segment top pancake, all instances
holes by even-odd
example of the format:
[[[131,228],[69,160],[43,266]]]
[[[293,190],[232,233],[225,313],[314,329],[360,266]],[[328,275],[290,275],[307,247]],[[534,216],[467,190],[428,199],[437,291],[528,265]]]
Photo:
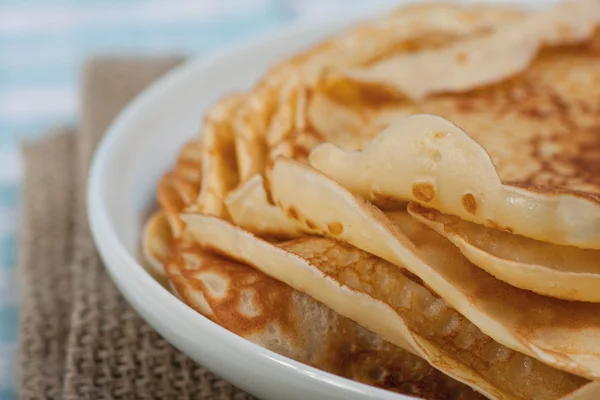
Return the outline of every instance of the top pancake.
[[[589,8],[589,21],[580,21],[580,11],[572,13],[571,28],[587,24],[590,35],[573,40],[568,36],[560,46],[546,46],[529,62],[524,70],[516,72],[507,67],[505,74],[499,82],[492,80],[473,85],[462,90],[442,89],[442,93],[411,101],[403,96],[388,96],[398,83],[393,76],[377,76],[375,65],[363,69],[369,78],[345,81],[331,78],[323,87],[324,91],[338,102],[321,103],[330,115],[334,112],[363,116],[362,124],[354,123],[353,130],[370,138],[400,116],[418,113],[434,114],[448,119],[460,127],[487,150],[503,182],[536,190],[552,187],[559,192],[563,189],[587,192],[589,197],[600,199],[600,31],[593,31],[600,21],[600,5],[594,1],[583,0],[575,3]],[[483,38],[476,38],[441,51],[451,53],[453,47],[466,51],[485,51],[486,56],[494,58],[508,49],[492,47],[500,40],[485,39],[490,48],[480,49]],[[448,80],[461,72],[460,67],[450,62],[437,67],[437,71]],[[361,95],[351,105],[347,96],[340,96],[340,86],[345,90],[358,91]],[[332,123],[315,115],[315,120],[311,121],[317,130],[325,130]],[[509,42],[511,29],[518,29],[510,26],[492,36],[498,36],[502,43]],[[407,59],[416,58],[418,54],[396,57],[398,67]],[[546,13],[552,15],[563,10],[560,6]],[[513,53],[519,50],[519,43],[513,43]],[[561,24],[555,24],[556,32],[564,28]],[[415,72],[413,79],[419,81],[419,72]],[[485,67],[485,63],[475,61],[475,65]],[[535,15],[525,20],[537,21]],[[345,143],[335,143],[343,147]]]
[[[347,30],[271,68],[251,92],[246,94],[231,107],[220,114],[227,115],[227,119],[208,118],[202,130],[203,140],[203,183],[194,210],[204,213],[226,218],[230,217],[224,204],[227,195],[236,185],[244,183],[254,176],[263,174],[270,161],[277,156],[283,156],[306,159],[308,149],[328,138],[311,129],[305,116],[312,89],[316,87],[325,70],[364,66],[387,57],[423,48],[435,48],[486,32],[495,26],[522,18],[523,13],[506,7],[486,6],[467,7],[449,4],[429,4],[404,8]],[[221,102],[216,108],[227,108],[230,97]],[[215,114],[214,110],[210,110],[209,115]]]
[[[389,185],[382,184],[382,174],[403,173],[397,170],[384,172],[381,159],[381,153],[390,145],[381,143],[379,151],[367,148],[372,160],[379,160],[380,168],[368,167],[362,162],[346,169],[360,158],[351,151],[364,148],[370,139],[400,117],[418,113],[433,114],[447,118],[463,130],[488,153],[502,183],[516,193],[523,189],[533,197],[538,195],[559,200],[568,197],[582,200],[560,206],[562,215],[584,214],[600,207],[600,31],[594,30],[600,20],[600,6],[595,2],[581,1],[576,3],[593,5],[588,29],[590,37],[577,36],[577,41],[568,36],[564,45],[543,47],[527,68],[515,75],[508,73],[500,83],[491,82],[457,93],[432,94],[422,99],[410,100],[403,96],[390,95],[390,87],[395,88],[393,78],[386,87],[383,78],[373,87],[363,80],[341,80],[337,78],[325,83],[319,102],[321,111],[312,113],[312,124],[318,131],[330,131],[331,142],[346,151],[342,152],[330,146],[318,147],[311,155],[311,164],[347,187],[380,205],[419,199],[397,195]],[[546,221],[522,219],[521,226],[514,230],[508,221],[492,220],[495,225],[505,227],[525,236],[558,244],[598,249],[598,228],[589,229],[573,223],[574,231],[542,232]],[[333,124],[325,115],[338,115],[352,133],[349,139],[330,128]],[[358,170],[370,173],[367,186],[357,182]],[[541,232],[531,233],[525,225],[539,224]],[[448,210],[438,209],[478,223],[485,223]],[[349,99],[339,94],[349,90],[359,94]],[[463,175],[477,172],[482,165],[474,164],[471,171],[463,171]],[[448,77],[458,73],[448,64]],[[475,48],[481,44],[481,38],[471,40]],[[487,49],[491,58],[498,58],[493,49]],[[454,46],[468,49],[464,42]],[[488,189],[482,186],[475,191],[484,192]],[[579,205],[585,203],[585,207],[574,207],[575,202]],[[507,50],[503,48],[498,50],[502,54]],[[562,25],[555,25],[559,32]],[[597,223],[591,220],[586,225]]]

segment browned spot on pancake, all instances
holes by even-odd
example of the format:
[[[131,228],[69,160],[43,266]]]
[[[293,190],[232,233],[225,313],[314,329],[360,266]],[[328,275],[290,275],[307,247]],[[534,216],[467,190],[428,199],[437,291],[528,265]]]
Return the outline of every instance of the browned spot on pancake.
[[[413,184],[412,189],[413,196],[418,200],[425,202],[431,201],[435,196],[435,189],[434,185],[430,182],[420,182]]]
[[[336,223],[331,223],[327,226],[329,233],[335,236],[336,236],[342,233],[343,231],[343,226],[341,223],[335,222]]]
[[[300,145],[296,144],[294,144],[292,158],[296,159],[294,160],[306,161],[310,152],[310,149],[308,149]]]
[[[435,132],[433,135],[434,138],[436,139],[440,139],[446,137],[447,137],[448,134],[444,132]]]
[[[290,206],[287,211],[288,211],[288,215],[291,219],[298,220],[299,220],[299,214],[297,210],[292,206]]]
[[[477,211],[477,203],[476,199],[474,195],[470,193],[467,193],[463,195],[461,199],[463,206],[467,212],[473,215],[475,215]]]
[[[317,226],[315,223],[308,219],[307,218],[306,223],[305,221],[307,227],[312,230],[316,230]]]

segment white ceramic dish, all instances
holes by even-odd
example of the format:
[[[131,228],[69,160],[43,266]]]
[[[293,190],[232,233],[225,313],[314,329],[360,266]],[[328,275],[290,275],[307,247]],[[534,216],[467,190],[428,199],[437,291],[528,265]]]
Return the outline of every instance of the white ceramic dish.
[[[171,343],[195,360],[239,387],[265,400],[304,400],[308,399],[341,400],[373,399],[386,400],[405,400],[411,398],[357,383],[310,367],[264,349],[229,332],[192,310],[157,283],[141,266],[139,254],[140,234],[148,206],[153,202],[155,186],[162,173],[168,169],[181,145],[199,131],[204,110],[219,97],[233,90],[249,88],[272,64],[357,21],[363,16],[337,15],[334,20],[303,22],[272,35],[236,47],[207,58],[191,62],[173,71],[138,96],[114,122],[97,150],[90,173],[88,192],[88,214],[93,235],[102,258],[112,278],[125,297],[146,321]]]
[[[88,214],[94,239],[109,273],[121,292],[143,318],[171,343],[195,360],[237,386],[265,400],[291,399],[382,399],[397,400],[410,398],[348,380],[299,363],[262,348],[222,328],[185,305],[154,280],[141,265],[138,251],[141,229],[147,209],[153,202],[155,186],[161,174],[170,167],[179,148],[185,141],[198,133],[204,110],[220,96],[233,90],[248,88],[274,63],[354,21],[356,17],[347,16],[336,20],[305,22],[281,31],[277,35],[255,40],[206,59],[191,62],[169,74],[139,96],[117,119],[105,136],[96,153],[90,173],[88,192]]]

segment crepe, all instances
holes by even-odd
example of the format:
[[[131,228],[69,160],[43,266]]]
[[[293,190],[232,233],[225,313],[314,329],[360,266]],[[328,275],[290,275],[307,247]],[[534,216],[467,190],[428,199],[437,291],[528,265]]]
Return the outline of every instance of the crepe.
[[[333,139],[328,135],[323,135],[311,125],[309,115],[314,91],[326,70],[366,65],[394,54],[400,54],[418,49],[443,46],[471,36],[488,32],[497,25],[522,19],[523,13],[506,7],[488,6],[476,6],[466,7],[454,4],[429,4],[402,8],[388,16],[365,23],[340,34],[272,68],[239,106],[234,122],[235,150],[237,157],[239,181],[241,185],[252,177],[265,172],[265,167],[277,157],[282,156],[305,160],[310,150],[319,143]],[[234,219],[235,223],[248,229],[255,229],[257,225],[254,220]],[[269,234],[270,227],[266,232],[254,231],[260,234]],[[268,204],[264,203],[260,207],[268,209]],[[312,112],[318,110],[312,106]]]
[[[597,92],[595,82],[600,76],[597,52],[600,35],[593,32],[597,15],[594,1],[575,2],[575,7],[559,5],[557,9],[544,13],[504,20],[505,28],[492,30],[492,35],[515,31],[522,22],[526,27],[536,27],[544,39],[544,47],[540,54],[537,49],[527,60],[527,69],[515,77],[508,69],[497,78],[502,82],[473,80],[471,86],[479,89],[456,94],[442,94],[428,97],[415,103],[402,98],[396,100],[389,90],[363,82],[351,83],[338,79],[340,68],[327,69],[320,77],[315,88],[308,91],[304,120],[299,128],[290,128],[287,135],[276,135],[269,141],[270,159],[281,156],[304,160],[313,147],[320,142],[329,142],[347,150],[361,149],[377,134],[398,118],[417,113],[430,113],[445,116],[462,127],[490,152],[503,182],[519,186],[525,185],[531,190],[542,190],[546,187],[559,187],[592,193],[599,193],[597,175],[588,172],[593,164],[594,150],[587,145],[594,140],[592,134],[597,113],[594,107]],[[427,51],[429,40],[422,38],[422,43],[406,53],[398,52],[395,57],[412,57]],[[436,44],[431,51],[437,54],[453,44],[469,46],[469,37],[463,40],[454,39],[444,44]],[[410,82],[421,83],[431,81],[415,75],[416,69],[407,76]],[[488,40],[485,31],[476,30],[472,40]],[[447,63],[434,63],[435,68],[445,68],[439,75],[446,78],[448,72]],[[340,180],[328,166],[314,163],[316,167]],[[577,29],[566,29],[583,14],[587,14],[581,23],[577,22]],[[556,147],[566,148],[565,157],[556,157]],[[498,39],[502,43],[520,46],[519,34],[514,42]],[[283,115],[290,114],[283,106],[278,111]],[[568,136],[575,132],[576,141],[569,141]],[[574,41],[583,43],[573,45],[558,45]],[[539,139],[550,136],[553,144]],[[507,49],[512,55],[519,47]],[[390,59],[389,55],[381,58],[380,63]],[[366,63],[365,69],[378,63]],[[243,227],[244,221],[234,221]],[[274,121],[280,120],[276,111]],[[476,77],[470,73],[464,75]]]
[[[467,386],[462,385],[436,370],[419,357],[390,344],[349,320],[340,316],[311,298],[247,266],[226,260],[202,250],[189,240],[189,235],[184,235],[177,241],[173,240],[168,219],[163,211],[157,211],[148,221],[144,230],[143,250],[152,272],[161,282],[167,275],[173,292],[188,305],[227,329],[266,348],[321,369],[380,388],[431,399],[478,399],[482,397]],[[185,201],[178,197],[179,211],[184,208]],[[178,176],[179,162],[169,177]]]
[[[228,195],[225,203],[232,220],[242,224],[246,230],[258,233],[262,236],[281,239],[290,238],[301,236],[301,229],[296,225],[295,221],[288,219],[284,213],[277,207],[269,202],[267,198],[267,194],[264,187],[264,181],[262,175],[255,175],[237,188]]]
[[[148,259],[153,259],[148,242],[148,230],[156,230],[161,229],[162,218],[166,218],[170,227],[171,235],[176,239],[182,236],[185,227],[180,218],[181,211],[194,206],[199,194],[202,177],[202,143],[198,138],[184,144],[181,149],[173,168],[162,176],[157,186],[156,195],[164,217],[156,215],[147,223],[144,229],[145,233],[144,245]]]
[[[177,292],[186,303],[225,328],[261,346],[293,359],[338,375],[381,388],[428,399],[483,399],[479,394],[439,372],[417,356],[390,344],[348,319],[341,316],[310,297],[246,265],[225,259],[202,250],[196,244],[179,247],[177,254],[169,260],[165,266]]]
[[[500,25],[523,20],[523,14],[515,10],[490,6],[478,6],[468,7],[446,4],[415,6],[400,10],[389,17],[354,29],[317,47],[314,53],[307,52],[293,71],[290,80],[284,88],[281,100],[282,105],[273,116],[273,120],[266,134],[267,145],[270,150],[271,161],[280,156],[304,160],[311,148],[318,143],[333,140],[326,130],[321,131],[310,126],[308,106],[313,102],[313,89],[318,89],[330,71],[336,71],[349,67],[367,66],[394,55],[410,54],[418,50],[442,48],[467,38],[487,33]],[[353,136],[349,131],[339,136],[340,140],[353,140]],[[312,107],[312,112],[317,112],[319,107]],[[339,124],[333,123],[338,130],[342,128]],[[281,129],[282,124],[288,129]]]
[[[469,261],[493,275],[497,278],[518,288],[530,290],[543,295],[567,300],[580,301],[600,302],[600,251],[583,249],[546,243],[475,224],[421,206],[412,202],[407,209],[414,217],[451,241]]]
[[[185,226],[180,217],[180,212],[185,208],[186,204],[183,199],[184,197],[181,192],[177,183],[179,177],[177,173],[173,171],[170,171],[162,176],[157,186],[157,198],[160,205],[170,226],[172,236],[176,238],[180,237],[183,233]],[[149,229],[151,226],[147,226]]]
[[[241,94],[235,94],[224,98],[209,110],[205,119],[201,137],[201,147],[202,175],[200,191],[196,204],[192,209],[206,214],[227,217],[224,201],[226,195],[237,185],[239,178],[234,144],[235,140],[231,118],[245,97]]]
[[[174,180],[173,184],[178,194],[185,204],[191,204],[196,200],[199,193],[202,176],[202,153],[201,140],[198,138],[185,143],[178,156],[176,164],[173,169],[174,176]]]
[[[596,400],[599,384],[587,380],[600,378],[600,315],[595,292],[600,234],[600,170],[598,165],[600,77],[600,3],[595,0],[576,0],[543,12],[527,14],[504,8],[433,4],[411,6],[353,28],[272,67],[249,93],[235,94],[220,101],[207,115],[202,136],[185,146],[174,168],[163,177],[157,190],[161,209],[145,226],[143,250],[159,275],[166,259],[175,294],[202,314],[245,338],[309,364],[377,386],[402,391],[412,384],[414,392],[433,396],[436,376],[420,359],[491,398]],[[437,389],[449,396],[460,393],[449,390],[451,379],[444,377]],[[410,383],[402,387],[395,379],[406,373]],[[369,349],[359,357],[347,348]],[[337,356],[350,357],[352,362],[333,361]],[[371,373],[378,362],[385,366],[379,373]],[[405,369],[406,364],[419,361],[417,369]],[[332,178],[306,166],[306,161]]]
[[[465,318],[447,306],[444,301],[431,293],[413,276],[385,261],[355,248],[330,239],[307,237],[275,245],[262,240],[222,220],[208,216],[184,215],[190,233],[204,247],[249,264],[280,281],[306,293],[334,310],[393,343],[417,354],[448,375],[471,386],[491,398],[504,399],[556,399],[585,384],[584,379],[553,369],[532,358],[508,349],[485,335]]]
[[[171,229],[169,222],[164,212],[161,210],[155,212],[146,223],[143,230],[142,247],[142,252],[147,263],[148,268],[155,277],[165,277],[163,266],[170,254],[174,242]]]
[[[168,277],[171,290],[189,306],[229,330],[268,349],[332,373],[385,389],[431,399],[481,399],[480,395],[436,370],[419,357],[390,344],[351,321],[342,317],[309,297],[245,265],[225,260],[201,249],[191,241],[189,234],[184,234],[175,242],[166,214],[158,210],[148,221],[144,229],[143,252],[153,275],[162,282]],[[180,212],[184,207],[184,200],[175,196]],[[169,177],[177,175],[174,171]]]
[[[301,224],[306,232],[330,236],[378,256],[417,275],[429,287],[486,334],[505,346],[536,358],[557,368],[592,379],[600,378],[600,304],[562,301],[515,288],[496,279],[468,261],[457,248],[440,235],[409,218],[407,223],[399,227],[374,206],[312,168],[292,160],[280,159],[275,163],[272,174],[272,194],[276,204]],[[300,191],[293,188],[304,188]]]
[[[395,91],[417,101],[435,93],[463,92],[486,85],[502,81],[526,70],[537,53],[543,46],[569,44],[580,42],[591,36],[600,20],[600,3],[596,0],[577,0],[560,3],[553,8],[532,14],[527,18],[507,23],[489,35],[470,39],[450,46],[441,50],[436,49],[405,55],[397,55],[365,67],[346,70],[341,75],[363,84],[384,86],[382,90]]]
[[[311,164],[354,192],[375,201],[379,198],[399,201],[413,201],[466,220],[547,242],[589,248],[600,249],[600,198],[575,191],[517,187],[503,184],[492,160],[484,148],[458,127],[443,118],[431,115],[415,115],[398,120],[369,143],[363,151],[347,152],[327,143],[314,150],[310,157]]]
[[[185,146],[173,170],[162,178],[162,185],[169,187],[168,207],[177,217],[178,224],[171,226],[164,211],[155,212],[144,227],[143,251],[152,273],[162,283],[167,276],[172,292],[194,309],[231,331],[266,348],[332,373],[385,389],[432,399],[480,399],[480,395],[436,370],[419,357],[390,344],[349,320],[340,316],[311,298],[247,266],[226,260],[202,250],[190,240],[190,235],[182,233],[176,241],[170,229],[179,227],[179,213],[195,199],[185,196],[185,191],[172,190],[174,183],[187,176],[184,167],[197,165],[201,156],[195,151],[197,143],[193,142]],[[262,179],[257,181],[262,189]]]
[[[373,102],[373,85],[350,85],[350,90],[369,89],[369,96],[343,104],[344,99],[331,91],[319,95],[329,100],[320,102],[320,113],[314,113],[311,123],[318,131],[331,130],[332,122],[324,118],[328,115],[344,115],[342,121],[352,121],[352,115],[362,117],[349,126],[349,136],[362,135],[363,140],[372,138],[398,118],[409,114],[422,113],[439,115],[451,121],[486,150],[478,150],[475,144],[464,151],[479,151],[478,168],[485,168],[492,183],[498,188],[498,180],[519,200],[525,191],[540,197],[550,195],[559,199],[572,198],[574,204],[557,204],[562,214],[558,221],[570,219],[573,211],[579,219],[589,218],[585,225],[569,228],[547,227],[553,218],[513,212],[501,217],[508,220],[513,218],[518,226],[514,232],[533,238],[559,244],[598,249],[598,234],[597,205],[600,201],[600,188],[598,156],[599,137],[597,133],[600,72],[600,33],[597,29],[598,2],[574,2],[576,13],[565,12],[564,18],[575,22],[577,29],[564,29],[567,25],[554,20],[548,27],[571,34],[559,40],[581,38],[581,43],[556,46],[557,39],[547,40],[545,47],[527,65],[527,69],[514,76],[509,72],[497,83],[493,80],[478,83],[463,93],[448,93],[432,94],[415,103],[402,98]],[[393,171],[382,173],[383,156],[389,142],[374,152],[375,143],[366,147],[364,160],[349,151],[362,148],[347,148],[342,144],[334,143],[346,152],[327,145],[316,148],[310,156],[311,164],[355,192],[378,204],[411,200],[433,208],[440,208],[429,202],[431,180],[439,171],[429,173],[427,179],[417,192],[422,198],[418,199],[409,190],[414,182],[405,182],[403,193],[398,193],[395,181],[392,187]],[[503,229],[514,227],[499,220],[483,218],[485,204],[478,203],[480,207],[473,216],[460,204],[440,211],[472,221]],[[459,172],[456,161],[447,167],[453,170],[452,178],[475,178],[478,169],[465,166]],[[453,73],[453,63],[435,63],[435,68],[444,68],[442,77]],[[479,189],[494,199],[487,181],[483,187],[469,187],[474,197]],[[429,84],[429,80],[410,75],[411,82]],[[534,14],[531,18],[537,27],[540,20],[549,23],[548,19]],[[433,159],[421,164],[434,163],[438,154],[432,144]],[[366,163],[368,152],[379,165]],[[405,161],[396,157],[392,162],[401,164]],[[498,170],[496,178],[490,163]],[[469,195],[465,200],[467,205],[472,203]],[[367,170],[372,174],[366,184]],[[405,171],[406,165],[395,165]],[[563,14],[553,13],[560,20]],[[588,10],[582,18],[582,10]]]

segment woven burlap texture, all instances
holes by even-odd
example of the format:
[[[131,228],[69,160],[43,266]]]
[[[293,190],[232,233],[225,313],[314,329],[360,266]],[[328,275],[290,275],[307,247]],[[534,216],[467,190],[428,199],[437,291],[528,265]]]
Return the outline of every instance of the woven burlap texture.
[[[20,235],[19,264],[21,303],[19,362],[19,399],[134,399],[143,398],[170,399],[249,399],[253,398],[196,364],[170,345],[139,317],[118,292],[106,273],[95,249],[88,225],[85,208],[85,187],[88,169],[93,150],[109,124],[122,107],[144,87],[180,62],[181,58],[143,59],[102,58],[87,62],[82,78],[81,118],[78,132],[60,131],[24,147],[25,179],[23,217]]]

